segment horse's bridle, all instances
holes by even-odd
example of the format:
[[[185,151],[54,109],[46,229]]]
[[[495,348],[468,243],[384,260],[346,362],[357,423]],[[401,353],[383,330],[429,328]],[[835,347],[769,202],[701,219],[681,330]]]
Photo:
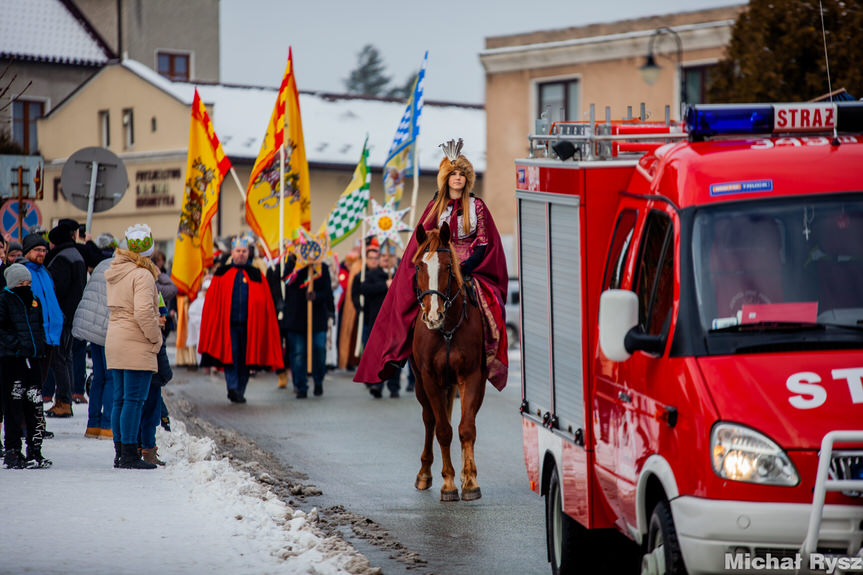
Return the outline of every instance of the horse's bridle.
[[[422,311],[425,312],[423,298],[427,295],[438,295],[444,302],[443,314],[444,316],[460,292],[458,289],[452,296],[449,295],[452,281],[455,277],[452,268],[451,262],[448,266],[448,277],[446,289],[448,293],[444,293],[438,290],[427,290],[420,292],[418,284],[414,286],[417,300]],[[436,252],[450,253],[450,249],[446,248],[437,248]],[[419,271],[421,265],[415,264],[415,271]]]
[[[415,285],[416,298],[423,313],[425,313],[425,308],[423,302],[423,298],[427,295],[437,295],[444,301],[443,311],[444,321],[437,330],[441,333],[447,345],[447,364],[449,355],[449,346],[454,334],[465,320],[467,316],[467,300],[462,307],[462,313],[457,324],[451,329],[447,331],[444,327],[446,322],[445,319],[448,311],[454,301],[464,290],[463,286],[457,289],[455,293],[450,296],[452,282],[456,279],[452,266],[452,260],[451,258],[448,267],[448,277],[446,289],[446,293],[436,290],[426,290],[421,292],[418,285]],[[451,253],[450,248],[438,247],[437,252]],[[420,268],[420,264],[416,264],[414,269],[418,272]]]

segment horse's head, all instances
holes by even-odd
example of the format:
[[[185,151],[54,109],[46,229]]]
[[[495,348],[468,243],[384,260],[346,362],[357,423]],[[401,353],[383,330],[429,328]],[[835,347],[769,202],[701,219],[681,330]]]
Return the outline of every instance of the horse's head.
[[[421,310],[421,319],[429,330],[440,329],[443,325],[447,311],[462,287],[462,278],[457,257],[450,245],[450,231],[448,223],[444,222],[439,229],[424,230],[422,223],[416,228],[417,251],[413,261],[416,271],[416,294]]]

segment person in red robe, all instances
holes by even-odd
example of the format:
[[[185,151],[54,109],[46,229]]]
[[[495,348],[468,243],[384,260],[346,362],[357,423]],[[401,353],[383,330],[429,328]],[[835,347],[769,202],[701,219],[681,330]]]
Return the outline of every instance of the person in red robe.
[[[274,306],[268,286],[259,270],[251,265],[253,244],[250,238],[238,235],[232,242],[231,257],[227,264],[216,271],[212,279],[203,308],[198,349],[198,353],[202,354],[201,365],[224,367],[228,399],[235,403],[246,403],[245,393],[251,369],[283,369],[284,365],[281,352],[279,331]]]
[[[484,338],[489,380],[498,390],[502,390],[507,380],[508,366],[504,303],[508,284],[508,274],[505,256],[498,231],[490,212],[484,202],[470,193],[476,180],[473,166],[460,152],[462,139],[457,144],[452,141],[443,146],[447,156],[441,162],[437,179],[438,191],[421,216],[419,223],[425,229],[439,228],[443,222],[448,222],[452,233],[451,242],[459,259],[463,277],[472,281],[485,319]],[[376,383],[387,380],[403,366],[411,352],[413,328],[419,309],[414,288],[415,266],[403,265],[398,268],[365,347],[354,378],[355,382]],[[416,234],[412,234],[402,257],[403,261],[411,262],[417,252]]]

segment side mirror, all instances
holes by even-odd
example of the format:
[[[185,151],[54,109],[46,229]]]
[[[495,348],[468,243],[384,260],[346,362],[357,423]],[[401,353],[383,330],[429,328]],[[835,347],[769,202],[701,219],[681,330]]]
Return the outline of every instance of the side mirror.
[[[627,334],[638,324],[638,300],[636,294],[630,290],[611,289],[602,293],[600,298],[599,315],[599,338],[601,351],[610,360],[616,362],[623,362],[631,357],[631,352],[627,350],[625,343]]]

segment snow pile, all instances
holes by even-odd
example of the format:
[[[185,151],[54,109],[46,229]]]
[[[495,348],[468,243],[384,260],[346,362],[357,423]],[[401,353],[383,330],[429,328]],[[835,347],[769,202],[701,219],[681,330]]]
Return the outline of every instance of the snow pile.
[[[44,441],[43,454],[54,461],[53,468],[32,470],[0,470],[0,516],[15,528],[5,529],[0,540],[0,573],[86,574],[150,574],[157,570],[160,575],[215,572],[248,574],[279,573],[319,575],[379,575],[380,570],[369,566],[368,560],[341,539],[326,536],[316,527],[317,511],[294,510],[245,471],[235,469],[227,458],[220,456],[212,439],[191,437],[181,421],[173,421],[171,434],[158,429],[159,455],[168,465],[151,471],[113,469],[114,443],[83,438],[87,410],[75,405],[75,418],[48,420],[48,427],[57,437]],[[64,541],[60,552],[51,551],[50,541]]]
[[[188,434],[182,421],[174,421],[172,425],[172,433],[168,433],[159,428],[157,438],[160,454],[167,463],[167,470],[171,475],[192,477],[191,500],[202,505],[217,507],[234,520],[230,536],[245,538],[255,552],[274,556],[296,566],[303,565],[307,567],[294,572],[325,575],[356,572],[358,554],[345,555],[339,541],[325,539],[313,523],[317,518],[316,508],[307,514],[301,510],[294,510],[248,473],[234,468],[227,458],[218,456],[215,442],[209,438],[197,438]]]

